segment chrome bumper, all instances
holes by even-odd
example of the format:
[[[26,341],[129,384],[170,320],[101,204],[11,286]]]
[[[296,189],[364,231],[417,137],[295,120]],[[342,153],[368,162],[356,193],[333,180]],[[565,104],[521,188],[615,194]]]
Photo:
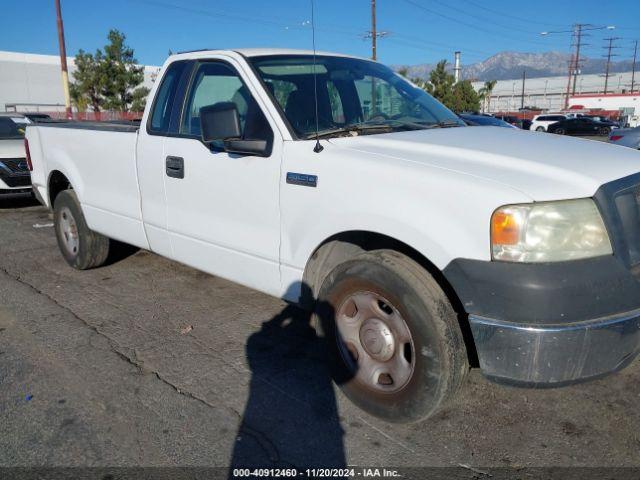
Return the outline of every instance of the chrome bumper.
[[[495,381],[526,386],[557,386],[596,377],[619,370],[629,364],[640,351],[640,309],[627,313],[588,321],[559,325],[526,325],[507,322],[471,315],[469,319],[482,371],[484,375]]]

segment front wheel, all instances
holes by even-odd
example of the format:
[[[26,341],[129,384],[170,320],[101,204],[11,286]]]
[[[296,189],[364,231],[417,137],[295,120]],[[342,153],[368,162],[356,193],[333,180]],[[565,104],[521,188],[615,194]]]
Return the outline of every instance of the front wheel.
[[[76,195],[73,190],[65,190],[56,197],[54,204],[54,224],[57,241],[60,250],[67,263],[78,270],[84,270],[100,266],[106,262],[109,253],[110,239],[89,229],[86,222]]]
[[[319,292],[317,312],[319,330],[328,347],[334,378],[348,398],[368,413],[392,422],[415,422],[429,417],[458,391],[468,371],[467,355],[457,316],[446,296],[435,280],[418,264],[402,254],[388,250],[379,250],[363,254],[336,267],[326,278]]]
[[[542,132],[546,131],[544,127],[540,126],[536,128],[537,133],[538,132]]]
[[[610,128],[606,127],[602,127],[599,132],[601,134],[599,135],[607,136],[610,134],[611,130]]]
[[[564,135],[566,133],[564,129],[562,128],[556,128],[558,129],[554,130],[554,133],[558,135]]]

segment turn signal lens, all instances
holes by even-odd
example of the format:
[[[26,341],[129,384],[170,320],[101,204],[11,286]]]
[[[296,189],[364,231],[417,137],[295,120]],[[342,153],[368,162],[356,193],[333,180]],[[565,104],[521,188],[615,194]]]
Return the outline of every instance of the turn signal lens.
[[[492,218],[491,238],[493,244],[510,245],[514,245],[518,243],[519,239],[519,228],[517,219],[515,213],[504,210],[500,210],[495,212]]]

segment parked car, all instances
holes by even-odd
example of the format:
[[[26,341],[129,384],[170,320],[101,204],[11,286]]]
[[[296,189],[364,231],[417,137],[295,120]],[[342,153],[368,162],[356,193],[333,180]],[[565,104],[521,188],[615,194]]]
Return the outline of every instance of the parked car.
[[[569,118],[567,116],[559,114],[547,114],[545,115],[537,115],[533,118],[529,129],[535,131],[540,131],[538,132],[546,131],[550,125],[562,120]]]
[[[635,128],[623,129],[617,129],[612,131],[609,135],[609,142],[619,145],[637,149],[640,149],[640,126]]]
[[[467,125],[472,126],[493,126],[511,128],[517,128],[517,127],[495,117],[481,115],[467,114],[463,114],[465,113],[459,115]]]
[[[613,122],[608,122],[596,121],[586,117],[576,117],[553,123],[547,127],[547,132],[562,135],[572,135],[576,136],[585,135],[608,135],[612,130],[617,128],[617,125]]]
[[[520,120],[518,117],[509,115],[494,115],[494,118],[496,118],[519,128]]]
[[[24,137],[26,127],[30,122],[27,118],[20,114],[8,113],[0,113],[0,194],[31,193],[31,187],[30,173],[28,167],[25,151]]]
[[[482,371],[489,379],[525,386],[556,386],[600,376],[628,365],[640,351],[640,283],[638,275],[640,219],[633,205],[640,187],[640,155],[603,143],[527,133],[511,128],[468,128],[452,111],[381,64],[348,56],[273,49],[200,51],[169,56],[152,88],[141,125],[48,122],[27,126],[35,189],[53,213],[55,234],[63,258],[80,271],[104,264],[114,238],[314,310],[318,334],[324,338],[336,381],[351,400],[371,414],[393,421],[413,421],[427,417],[456,395],[476,354]],[[376,85],[376,107],[370,110],[372,86]]]
[[[522,119],[520,122],[519,127],[524,130],[530,130],[530,128],[532,124],[532,120],[528,119]]]

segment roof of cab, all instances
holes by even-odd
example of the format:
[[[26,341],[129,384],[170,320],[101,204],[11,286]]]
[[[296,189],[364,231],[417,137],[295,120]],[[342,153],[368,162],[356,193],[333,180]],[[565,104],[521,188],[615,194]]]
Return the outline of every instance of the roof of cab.
[[[241,49],[204,49],[180,52],[172,56],[185,56],[191,58],[199,55],[218,54],[239,54],[246,57],[273,56],[276,55],[308,55],[310,56],[314,54],[312,50],[274,48],[245,48]],[[316,56],[334,56],[354,58],[361,58],[354,56],[331,52],[319,51],[315,51]]]

